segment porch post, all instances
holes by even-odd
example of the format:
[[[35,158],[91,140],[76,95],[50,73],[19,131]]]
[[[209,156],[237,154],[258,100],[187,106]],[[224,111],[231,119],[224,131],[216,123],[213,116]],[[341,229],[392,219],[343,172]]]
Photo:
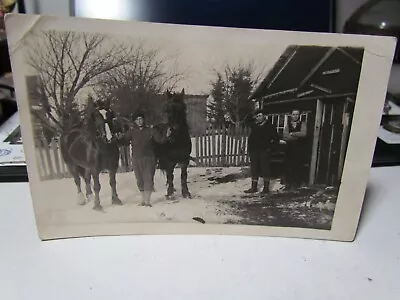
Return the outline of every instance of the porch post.
[[[322,118],[323,105],[322,101],[318,99],[317,101],[315,119],[314,133],[313,140],[312,152],[310,168],[309,183],[311,185],[315,184],[315,179],[317,166],[318,150],[320,135],[321,124]]]
[[[345,101],[343,110],[342,121],[342,127],[343,125],[341,144],[340,154],[339,161],[338,176],[339,182],[341,182],[341,178],[344,166],[345,156],[346,152],[349,133],[349,117],[347,112],[349,104],[347,101]]]

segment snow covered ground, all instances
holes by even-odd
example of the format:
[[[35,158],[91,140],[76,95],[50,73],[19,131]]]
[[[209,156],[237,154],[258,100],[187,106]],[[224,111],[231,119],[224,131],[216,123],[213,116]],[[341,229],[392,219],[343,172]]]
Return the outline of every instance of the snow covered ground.
[[[40,221],[48,225],[82,224],[126,222],[159,222],[190,223],[197,222],[194,217],[202,218],[206,223],[220,224],[225,223],[248,223],[249,212],[254,215],[254,221],[261,219],[256,215],[265,208],[265,203],[262,199],[245,196],[243,191],[249,187],[250,181],[248,170],[237,167],[225,168],[195,168],[188,169],[188,186],[193,199],[185,199],[181,197],[180,178],[180,169],[175,170],[174,184],[176,189],[176,200],[167,202],[165,198],[166,186],[166,177],[157,169],[155,179],[155,191],[152,195],[151,203],[154,207],[146,207],[138,206],[141,200],[140,193],[137,188],[134,173],[117,173],[117,189],[119,197],[123,203],[122,207],[111,205],[111,192],[108,180],[108,174],[101,174],[101,188],[100,199],[104,210],[101,212],[92,210],[93,201],[81,206],[77,204],[77,191],[72,179],[50,180],[42,182],[42,188],[46,191],[47,199],[35,199],[35,209]],[[298,211],[299,205],[295,206],[290,201],[284,205],[287,212],[288,208],[292,216],[294,210]],[[240,213],[247,208],[246,203],[261,203],[259,208],[252,206],[248,212]],[[271,181],[272,190],[277,191],[282,187],[278,181]],[[266,226],[271,218],[270,212],[266,219]],[[275,214],[280,215],[281,211],[270,210]],[[83,181],[82,190],[86,190]],[[279,216],[279,220],[287,220]]]
[[[166,177],[157,169],[155,179],[155,191],[152,195],[152,208],[137,206],[141,200],[140,193],[137,188],[134,173],[117,173],[117,191],[123,205],[114,207],[111,203],[111,192],[108,180],[108,174],[101,174],[101,183],[102,187],[100,197],[104,212],[99,212],[92,210],[93,202],[81,206],[77,205],[77,191],[72,179],[51,180],[42,182],[42,188],[46,190],[47,199],[37,199],[36,206],[36,213],[42,217],[46,214],[46,223],[54,225],[69,223],[126,222],[163,222],[167,221],[180,222],[193,222],[192,217],[199,217],[208,223],[222,223],[235,216],[224,215],[220,212],[227,208],[219,204],[219,200],[229,198],[236,194],[240,194],[242,189],[247,188],[249,180],[244,179],[227,183],[222,186],[214,185],[205,179],[207,170],[203,168],[190,168],[188,172],[188,185],[193,199],[183,199],[181,195],[180,182],[180,169],[175,170],[174,184],[177,191],[175,201],[165,201],[166,183]],[[238,173],[239,168],[224,169],[224,174]],[[82,181],[82,191],[85,185]]]

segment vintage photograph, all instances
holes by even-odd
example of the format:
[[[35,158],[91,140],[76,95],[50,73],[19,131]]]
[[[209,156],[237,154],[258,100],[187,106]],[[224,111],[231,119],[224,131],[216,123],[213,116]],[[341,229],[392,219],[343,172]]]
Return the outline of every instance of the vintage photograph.
[[[187,36],[159,35],[144,31],[133,34],[111,34],[100,31],[45,28],[38,27],[31,30],[18,45],[25,70],[19,70],[25,85],[34,153],[35,170],[39,179],[36,188],[45,191],[46,197],[34,198],[37,220],[48,226],[78,225],[103,223],[177,223],[249,225],[330,230],[334,219],[354,116],[365,50],[362,46],[344,45],[328,46],[312,42],[297,44],[287,40],[268,39],[258,44],[212,38],[213,29],[202,29],[209,35]]]

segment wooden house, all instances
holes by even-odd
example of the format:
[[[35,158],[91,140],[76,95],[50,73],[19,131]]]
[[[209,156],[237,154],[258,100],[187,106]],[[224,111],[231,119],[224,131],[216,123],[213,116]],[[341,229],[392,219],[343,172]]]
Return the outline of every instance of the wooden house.
[[[309,156],[306,168],[310,184],[336,185],[340,183],[346,152],[361,69],[361,64],[364,52],[362,48],[303,46],[289,46],[260,84],[254,91],[250,97],[253,101],[257,101],[259,106],[263,108],[266,113],[278,117],[277,127],[281,129],[287,121],[287,117],[294,108],[302,111],[302,117],[307,120],[307,144]]]

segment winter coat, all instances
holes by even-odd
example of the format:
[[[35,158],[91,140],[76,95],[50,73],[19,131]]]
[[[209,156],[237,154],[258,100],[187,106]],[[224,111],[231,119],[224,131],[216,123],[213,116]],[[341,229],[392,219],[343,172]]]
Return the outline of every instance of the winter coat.
[[[129,130],[125,138],[131,142],[132,146],[132,155],[134,159],[140,159],[146,157],[155,157],[154,150],[154,146],[153,141],[160,143],[164,143],[167,141],[167,137],[161,135],[156,129],[145,126],[143,129],[138,129],[140,128],[135,127]]]
[[[251,127],[251,132],[248,139],[248,151],[249,153],[265,151],[266,150],[272,150],[279,142],[279,136],[277,132],[276,128],[269,120],[265,120],[263,124],[259,125],[254,122]]]

